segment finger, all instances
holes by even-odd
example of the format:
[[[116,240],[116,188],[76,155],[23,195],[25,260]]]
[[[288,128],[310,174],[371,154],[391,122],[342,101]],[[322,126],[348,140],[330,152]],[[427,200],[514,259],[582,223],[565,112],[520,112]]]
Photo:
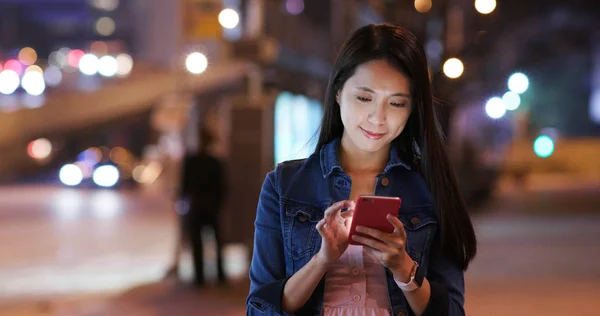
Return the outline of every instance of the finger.
[[[355,233],[352,237],[353,240],[362,244],[366,246],[370,247],[382,252],[393,252],[394,248],[390,247],[388,244],[378,240],[372,238],[366,237],[361,236]]]
[[[373,238],[384,242],[388,242],[392,239],[396,237],[396,236],[390,234],[376,229],[363,226],[358,226],[357,225],[356,230],[361,233],[369,236]]]
[[[341,213],[341,216],[345,219],[351,218],[352,217],[354,213],[354,209],[348,209],[350,210]]]
[[[328,208],[326,210],[324,214],[325,218],[330,218],[332,221],[341,211],[341,209],[350,206],[352,201],[344,200],[336,203],[335,203]]]
[[[322,219],[317,223],[316,228],[318,232],[321,236],[322,238],[326,238],[328,236],[326,236],[328,232],[327,231],[325,228],[325,224],[327,223],[326,219]]]
[[[325,224],[325,219],[320,220],[318,223],[317,222],[316,228],[319,233],[321,233]]]
[[[387,215],[387,219],[394,227],[394,234],[398,236],[401,236],[403,240],[406,239],[406,233],[404,228],[404,224],[396,217],[389,214]]]
[[[374,248],[365,245],[363,248],[366,252],[374,257],[378,260],[382,260],[381,259],[382,252]]]

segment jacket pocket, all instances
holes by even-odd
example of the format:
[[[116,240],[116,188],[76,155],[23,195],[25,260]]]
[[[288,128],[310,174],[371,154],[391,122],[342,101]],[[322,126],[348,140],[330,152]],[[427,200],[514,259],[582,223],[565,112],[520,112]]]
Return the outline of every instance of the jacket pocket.
[[[319,235],[316,229],[316,225],[323,215],[321,211],[317,208],[313,206],[294,204],[285,205],[284,224],[284,240],[286,251],[295,259],[299,259],[311,255],[316,245],[316,241]]]
[[[406,249],[411,258],[423,265],[423,259],[427,259],[437,228],[437,220],[435,214],[434,206],[420,206],[418,207],[412,207],[399,215],[400,220],[403,222],[407,236]]]

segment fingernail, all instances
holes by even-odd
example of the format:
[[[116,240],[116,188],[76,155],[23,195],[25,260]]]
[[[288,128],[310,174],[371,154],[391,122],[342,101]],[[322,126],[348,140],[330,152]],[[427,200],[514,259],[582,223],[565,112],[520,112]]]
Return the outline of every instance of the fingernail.
[[[360,238],[358,236],[354,235],[352,237],[353,240],[357,240]]]
[[[362,226],[357,226],[356,229],[356,231],[360,232],[364,232],[364,230]]]

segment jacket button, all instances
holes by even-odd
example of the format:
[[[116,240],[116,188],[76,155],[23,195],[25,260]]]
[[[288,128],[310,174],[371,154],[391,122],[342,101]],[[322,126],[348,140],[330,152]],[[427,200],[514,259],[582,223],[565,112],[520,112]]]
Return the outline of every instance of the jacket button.
[[[298,219],[302,222],[306,222],[308,220],[308,216],[303,214],[299,216]]]
[[[416,217],[411,218],[411,223],[415,225],[419,223],[420,221],[420,219],[419,218],[415,216]]]
[[[389,184],[389,179],[386,177],[385,177],[381,179],[381,184],[385,187],[387,187]]]
[[[405,316],[407,315],[403,312],[400,312],[396,315],[399,316]]]

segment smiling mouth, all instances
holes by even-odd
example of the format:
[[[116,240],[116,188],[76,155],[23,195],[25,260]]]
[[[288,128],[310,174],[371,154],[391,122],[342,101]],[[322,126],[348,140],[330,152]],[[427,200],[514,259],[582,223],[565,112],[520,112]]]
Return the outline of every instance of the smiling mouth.
[[[370,139],[376,140],[381,138],[386,134],[384,133],[374,133],[364,129],[365,128],[360,127],[361,130],[366,137]]]

